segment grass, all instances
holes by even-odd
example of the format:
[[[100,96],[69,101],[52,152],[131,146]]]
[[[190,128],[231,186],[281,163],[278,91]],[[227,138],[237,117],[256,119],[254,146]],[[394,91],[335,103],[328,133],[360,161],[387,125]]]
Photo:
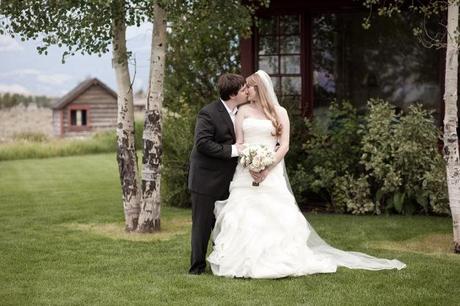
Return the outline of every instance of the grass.
[[[96,133],[88,137],[80,138],[50,138],[43,134],[37,133],[21,133],[16,135],[12,142],[0,143],[0,161],[28,159],[37,159],[94,154],[115,152],[117,148],[117,143],[115,131],[105,131]],[[143,121],[135,121],[136,130],[135,140],[137,149],[142,149],[142,133]]]
[[[162,208],[162,224],[166,231],[159,235],[129,235],[122,232],[123,215],[114,153],[36,160],[0,161],[0,304],[7,305],[273,305],[458,305],[460,257],[450,253],[451,219],[443,217],[407,216],[360,217],[345,215],[307,215],[321,236],[332,244],[341,248],[365,252],[383,257],[400,259],[409,266],[401,271],[368,271],[341,269],[335,274],[309,276],[276,280],[251,280],[218,278],[209,273],[199,276],[188,276],[190,215],[190,210],[166,207]]]
[[[0,144],[0,161],[10,160],[29,159],[33,158],[38,159],[54,157],[72,156],[89,154],[115,152],[116,150],[116,137],[114,132],[102,132],[86,138],[78,139],[54,138],[56,139],[40,138],[37,136],[27,134],[18,136],[14,142]]]

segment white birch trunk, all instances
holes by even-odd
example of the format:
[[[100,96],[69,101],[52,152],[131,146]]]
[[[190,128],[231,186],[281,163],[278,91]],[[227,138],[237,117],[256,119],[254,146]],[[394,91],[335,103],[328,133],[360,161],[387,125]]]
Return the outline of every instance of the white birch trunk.
[[[140,195],[138,174],[137,159],[135,148],[134,123],[133,100],[133,95],[127,57],[126,40],[126,28],[124,16],[124,12],[122,12],[119,18],[114,18],[113,25],[113,57],[112,64],[116,74],[118,114],[117,119],[117,159],[122,190],[122,196],[125,219],[125,231],[133,231],[137,228],[140,208]]]
[[[142,198],[141,211],[138,229],[139,232],[151,232],[160,230],[160,210],[161,206],[160,187],[161,176],[160,169],[162,149],[161,110],[164,97],[163,94],[163,86],[165,66],[166,44],[166,11],[157,4],[153,5],[153,13],[154,23],[153,27],[150,69],[150,79],[148,97],[146,104],[144,128],[143,138],[144,142],[142,184]]]
[[[444,155],[447,165],[447,178],[449,201],[453,222],[454,250],[456,253],[460,253],[460,171],[459,150],[457,130],[458,120],[457,99],[458,91],[457,87],[458,65],[458,43],[456,42],[457,36],[459,8],[455,1],[450,0],[448,10],[448,29],[447,27],[448,36],[446,56],[445,89],[444,99],[445,103],[444,126]]]

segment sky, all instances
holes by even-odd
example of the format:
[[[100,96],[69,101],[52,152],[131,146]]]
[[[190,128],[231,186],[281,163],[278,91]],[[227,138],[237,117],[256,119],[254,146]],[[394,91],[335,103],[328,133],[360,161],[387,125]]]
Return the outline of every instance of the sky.
[[[108,53],[100,57],[96,55],[83,55],[79,54],[67,57],[65,64],[61,63],[62,55],[65,49],[54,46],[48,50],[48,55],[39,55],[36,47],[41,45],[39,41],[30,40],[22,42],[18,37],[12,38],[6,35],[0,35],[0,92],[19,93],[29,95],[44,95],[52,97],[61,97],[85,79],[96,77],[116,91],[115,75],[111,63],[112,54]],[[138,27],[128,27],[127,32],[127,45],[135,60],[130,63],[131,78],[136,73],[134,84],[135,91],[141,89],[146,90],[148,85],[148,74],[152,27],[152,23],[145,23]]]

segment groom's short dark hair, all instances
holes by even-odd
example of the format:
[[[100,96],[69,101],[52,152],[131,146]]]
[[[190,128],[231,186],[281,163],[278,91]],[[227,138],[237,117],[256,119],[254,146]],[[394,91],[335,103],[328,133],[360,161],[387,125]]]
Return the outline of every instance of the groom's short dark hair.
[[[225,101],[229,100],[231,95],[237,95],[239,90],[244,86],[245,82],[245,80],[243,76],[237,74],[229,73],[225,73],[219,77],[218,83],[218,87],[220,96],[221,99]]]

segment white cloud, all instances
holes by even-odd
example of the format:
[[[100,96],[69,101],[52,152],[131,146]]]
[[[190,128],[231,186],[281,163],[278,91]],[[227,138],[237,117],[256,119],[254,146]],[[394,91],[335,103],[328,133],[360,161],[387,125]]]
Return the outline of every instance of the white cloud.
[[[59,85],[64,84],[68,81],[72,79],[72,76],[71,76],[67,74],[62,74],[56,73],[54,74],[41,74],[37,76],[37,80],[42,83],[47,84],[51,84],[51,85],[55,84]]]
[[[16,39],[6,35],[0,35],[0,52],[8,52],[19,51],[23,50],[23,48]]]
[[[15,93],[26,95],[31,95],[31,93],[28,89],[21,85],[17,84],[4,84],[0,83],[0,92],[4,92]]]
[[[56,73],[48,73],[35,69],[30,69],[26,68],[24,69],[18,69],[11,71],[0,73],[0,77],[8,78],[13,79],[19,80],[27,77],[31,77],[37,82],[45,84],[56,85],[66,84],[65,83],[73,78],[70,74]]]
[[[0,76],[7,77],[12,77],[31,76],[35,76],[40,74],[40,71],[35,69],[16,69],[16,70],[0,73]]]

